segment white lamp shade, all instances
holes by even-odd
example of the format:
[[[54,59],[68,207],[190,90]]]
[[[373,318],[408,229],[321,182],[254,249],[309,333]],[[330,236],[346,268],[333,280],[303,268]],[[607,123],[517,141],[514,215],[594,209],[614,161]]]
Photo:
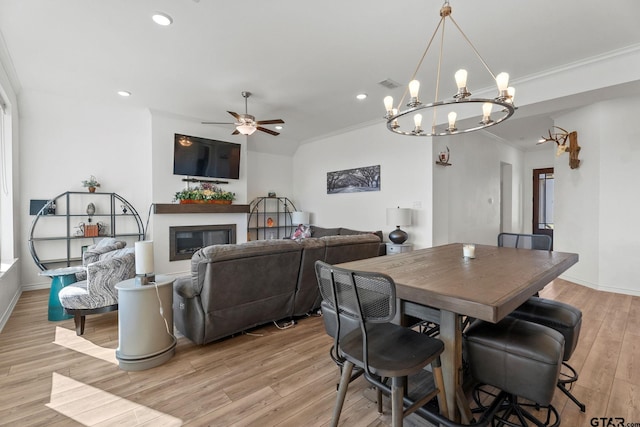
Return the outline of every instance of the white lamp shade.
[[[412,210],[408,208],[401,208],[387,208],[387,214],[386,212],[387,220],[387,225],[396,226],[402,226],[411,225],[412,221]]]
[[[305,225],[309,224],[310,220],[310,216],[309,212],[295,211],[291,213],[292,223],[294,225],[305,224]]]
[[[154,272],[154,260],[153,241],[135,241],[135,270],[137,275],[149,274]]]

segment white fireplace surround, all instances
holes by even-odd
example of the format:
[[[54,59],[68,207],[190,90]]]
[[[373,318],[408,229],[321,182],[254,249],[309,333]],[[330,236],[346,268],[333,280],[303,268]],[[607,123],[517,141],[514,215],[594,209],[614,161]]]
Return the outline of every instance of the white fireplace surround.
[[[153,215],[152,232],[154,244],[154,257],[156,274],[182,275],[190,272],[190,260],[170,261],[170,227],[183,226],[218,225],[236,224],[236,243],[246,242],[247,237],[247,213],[177,213],[175,214],[157,214]]]

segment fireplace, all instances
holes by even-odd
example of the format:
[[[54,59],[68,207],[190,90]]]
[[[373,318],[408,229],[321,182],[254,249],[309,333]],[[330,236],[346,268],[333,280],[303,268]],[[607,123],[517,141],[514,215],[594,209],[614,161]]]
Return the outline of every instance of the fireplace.
[[[221,225],[182,226],[169,227],[170,249],[169,257],[170,261],[187,260],[200,248],[217,244],[232,244],[236,243],[236,224],[224,224]]]

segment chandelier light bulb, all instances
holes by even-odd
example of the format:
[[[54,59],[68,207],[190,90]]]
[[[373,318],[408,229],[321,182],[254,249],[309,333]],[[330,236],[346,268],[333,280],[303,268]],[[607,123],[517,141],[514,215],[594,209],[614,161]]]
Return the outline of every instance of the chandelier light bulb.
[[[412,80],[409,84],[409,88],[410,96],[413,98],[417,98],[418,96],[420,86],[420,82],[417,80]]]
[[[392,121],[392,128],[396,129],[399,127],[399,123],[398,123],[397,119]],[[391,111],[391,114],[394,116],[398,114],[398,110],[397,108],[393,108]]]
[[[488,118],[490,117],[493,105],[492,103],[486,102],[488,103],[484,103],[482,109],[484,118]]]
[[[393,108],[393,97],[391,96],[386,96],[383,101],[384,103],[386,112],[389,114],[392,112]]]
[[[456,119],[457,117],[457,113],[453,111],[449,113],[447,117],[448,117],[449,128],[448,129],[449,131],[453,131],[457,130],[455,126]]]
[[[489,102],[485,102],[482,107],[483,115],[482,121],[481,119],[480,124],[487,125],[488,125],[494,122],[493,121],[490,116],[491,116],[492,108],[493,108],[493,104]]]
[[[467,79],[468,74],[466,70],[462,69],[460,69],[454,75],[458,89],[464,88],[466,87]]]
[[[507,100],[511,103],[513,103],[515,95],[515,88],[511,86],[507,88],[507,92],[509,96],[509,100]]]
[[[496,76],[496,81],[498,88],[499,91],[502,92],[507,90],[509,81],[509,74],[505,72],[502,72]]]
[[[414,117],[414,125],[415,123],[414,133],[416,133],[417,134],[422,132],[422,126],[421,128],[422,120],[422,115],[420,114],[415,114]]]

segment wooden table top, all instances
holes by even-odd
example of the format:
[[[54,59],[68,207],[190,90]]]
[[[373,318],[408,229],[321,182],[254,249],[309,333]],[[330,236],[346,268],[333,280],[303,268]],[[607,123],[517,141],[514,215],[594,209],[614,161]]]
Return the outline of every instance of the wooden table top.
[[[341,264],[340,267],[356,270],[377,272],[389,275],[396,283],[397,298],[492,322],[498,322],[542,288],[573,265],[578,262],[578,254],[539,250],[517,249],[483,245],[476,245],[475,259],[465,259],[462,255],[462,243],[456,243],[447,245],[417,250],[407,253],[372,258]]]

